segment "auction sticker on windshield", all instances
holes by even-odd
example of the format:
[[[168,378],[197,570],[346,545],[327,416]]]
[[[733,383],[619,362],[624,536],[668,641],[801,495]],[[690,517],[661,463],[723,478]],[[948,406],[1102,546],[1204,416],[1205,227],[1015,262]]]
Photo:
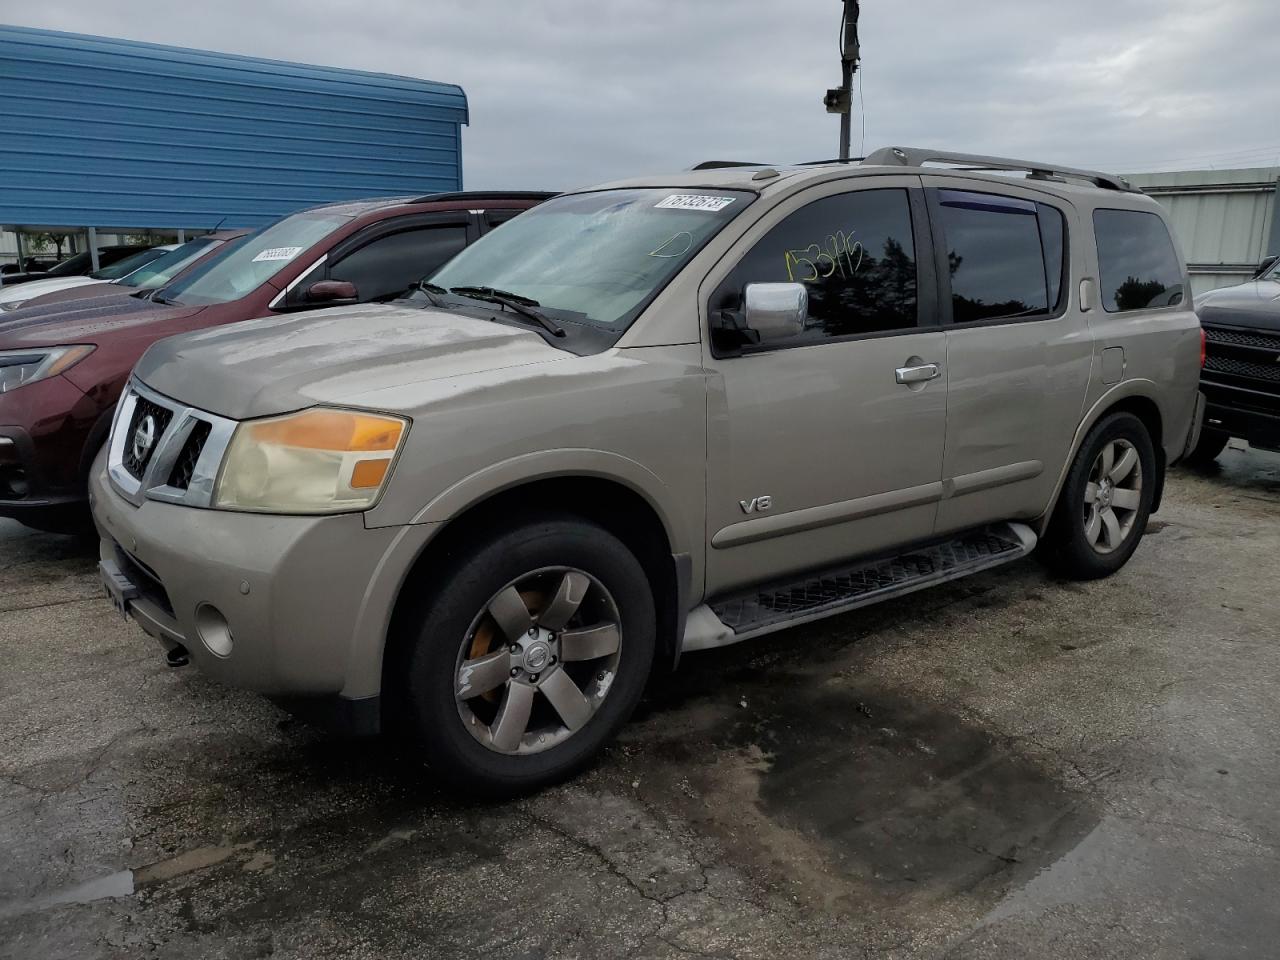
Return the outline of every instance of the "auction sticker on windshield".
[[[656,204],[655,208],[694,210],[713,212],[721,210],[735,201],[735,197],[720,197],[700,195],[675,194],[667,196]]]
[[[292,259],[300,253],[303,248],[299,246],[287,246],[283,247],[268,248],[260,252],[253,258],[253,262],[280,261],[287,261]]]

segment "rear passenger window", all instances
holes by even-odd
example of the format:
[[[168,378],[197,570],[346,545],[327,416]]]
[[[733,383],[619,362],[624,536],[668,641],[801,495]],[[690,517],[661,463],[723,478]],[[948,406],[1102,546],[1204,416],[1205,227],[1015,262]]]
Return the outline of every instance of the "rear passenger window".
[[[946,246],[952,298],[952,319],[953,323],[1047,317],[1056,309],[1063,285],[1065,230],[1061,213],[1052,207],[1016,198],[977,192],[938,190],[938,208]]]
[[[1097,209],[1093,217],[1100,272],[1100,279],[1103,305],[1109,313],[1180,304],[1183,298],[1183,272],[1164,221],[1157,214],[1140,211]]]
[[[808,287],[809,317],[804,334],[787,341],[787,345],[916,327],[917,321],[917,282],[914,240],[907,191],[899,189],[870,189],[818,199],[788,216],[765,235],[742,259],[711,298],[712,311],[740,310],[745,286],[759,282],[800,282]]]

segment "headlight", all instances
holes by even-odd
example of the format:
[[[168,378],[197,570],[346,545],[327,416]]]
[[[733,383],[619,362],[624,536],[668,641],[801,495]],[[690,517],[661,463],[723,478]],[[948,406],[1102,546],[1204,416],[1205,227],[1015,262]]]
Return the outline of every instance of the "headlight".
[[[0,303],[0,311],[12,311],[21,308],[30,298],[23,299],[8,301]]]
[[[0,351],[0,393],[4,393],[25,385],[61,374],[92,353],[96,347],[89,345],[74,345],[11,351]]]
[[[408,421],[402,418],[326,408],[316,408],[287,416],[240,423],[228,447],[215,490],[214,506],[225,509],[275,513],[334,513],[367,509],[376,501],[386,483],[392,463],[405,437]]]

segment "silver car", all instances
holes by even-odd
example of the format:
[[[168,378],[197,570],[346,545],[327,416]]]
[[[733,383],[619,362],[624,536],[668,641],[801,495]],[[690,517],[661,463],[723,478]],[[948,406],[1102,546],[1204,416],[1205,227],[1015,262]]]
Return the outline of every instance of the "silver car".
[[[1040,553],[1066,576],[1111,575],[1130,558],[1160,500],[1166,468],[1197,440],[1202,342],[1183,263],[1159,205],[1111,175],[1003,159],[891,147],[858,164],[698,169],[567,193],[524,213],[458,255],[404,299],[222,327],[156,344],[139,364],[92,482],[104,585],[116,604],[168,650],[168,657],[354,732],[407,731],[450,784],[502,794],[538,787],[580,769],[627,720],[654,668],[671,668],[683,653],[732,643]]]

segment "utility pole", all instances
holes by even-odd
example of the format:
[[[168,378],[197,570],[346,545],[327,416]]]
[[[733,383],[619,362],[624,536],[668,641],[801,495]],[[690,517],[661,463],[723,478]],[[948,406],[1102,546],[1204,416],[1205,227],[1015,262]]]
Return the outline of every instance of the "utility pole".
[[[848,161],[850,154],[852,92],[852,81],[860,59],[858,34],[859,0],[842,0],[843,8],[840,37],[841,64],[842,76],[841,87],[827,90],[824,100],[827,112],[841,115],[839,159]]]

